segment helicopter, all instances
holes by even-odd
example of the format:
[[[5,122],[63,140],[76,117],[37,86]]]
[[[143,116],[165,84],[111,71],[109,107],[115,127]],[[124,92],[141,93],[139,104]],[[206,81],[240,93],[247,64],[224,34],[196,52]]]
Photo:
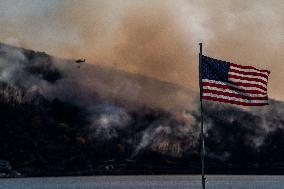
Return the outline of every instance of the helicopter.
[[[78,63],[82,63],[86,61],[86,59],[78,59],[74,62]]]
[[[79,64],[82,63],[83,63],[87,60],[85,59],[79,59],[75,60],[75,63]],[[80,65],[78,65],[78,68],[80,68]]]

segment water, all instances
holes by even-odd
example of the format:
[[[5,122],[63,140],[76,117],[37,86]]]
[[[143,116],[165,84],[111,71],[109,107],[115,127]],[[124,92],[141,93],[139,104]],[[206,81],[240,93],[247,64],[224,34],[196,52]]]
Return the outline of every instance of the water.
[[[46,178],[28,178],[6,179],[0,179],[0,189],[171,189],[201,189],[200,176],[98,176],[94,177],[68,177]],[[207,188],[210,189],[284,189],[284,176],[207,176],[208,183]]]

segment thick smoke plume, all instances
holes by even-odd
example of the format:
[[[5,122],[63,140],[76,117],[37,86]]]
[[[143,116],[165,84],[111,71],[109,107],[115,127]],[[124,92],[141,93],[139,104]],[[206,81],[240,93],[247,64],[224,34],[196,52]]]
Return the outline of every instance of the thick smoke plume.
[[[161,80],[179,84],[185,87],[197,91],[197,80],[198,42],[205,42],[205,53],[214,57],[246,65],[253,65],[261,68],[270,69],[272,73],[269,85],[269,92],[272,98],[283,99],[283,88],[277,84],[282,80],[279,76],[283,75],[283,66],[280,66],[284,59],[282,51],[283,47],[284,20],[283,12],[284,4],[282,0],[262,1],[243,1],[239,2],[222,0],[217,2],[208,1],[180,0],[175,1],[165,0],[146,0],[138,1],[122,0],[114,1],[108,0],[58,1],[13,0],[0,2],[0,21],[1,27],[0,40],[33,49],[38,49],[58,56],[71,58],[78,57],[86,57],[90,63],[107,65],[130,72],[150,76]]]

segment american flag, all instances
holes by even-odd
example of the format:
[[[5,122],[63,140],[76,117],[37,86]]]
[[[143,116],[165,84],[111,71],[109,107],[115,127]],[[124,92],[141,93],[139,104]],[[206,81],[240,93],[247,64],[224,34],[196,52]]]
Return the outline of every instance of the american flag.
[[[262,70],[255,68],[251,66],[243,66],[236,64],[224,61],[211,58],[206,56],[202,56],[201,67],[200,66],[201,78],[201,85],[202,99],[217,101],[221,102],[234,104],[248,106],[257,106],[268,105],[268,101],[267,88],[268,78],[270,71],[266,70]]]

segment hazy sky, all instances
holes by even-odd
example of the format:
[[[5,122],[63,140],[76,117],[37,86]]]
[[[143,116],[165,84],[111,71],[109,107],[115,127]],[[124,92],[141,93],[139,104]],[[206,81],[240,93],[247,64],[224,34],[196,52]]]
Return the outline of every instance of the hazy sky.
[[[284,74],[284,1],[279,0],[179,0],[61,0],[0,0],[0,41],[41,51],[61,57],[72,58],[86,58],[89,63],[109,65],[124,70],[145,75],[183,85],[185,87],[198,91],[198,42],[204,42],[204,52],[209,56],[245,65],[252,65],[262,69],[268,69],[272,71],[269,80],[269,95],[273,98],[284,100],[284,86],[283,82]]]

